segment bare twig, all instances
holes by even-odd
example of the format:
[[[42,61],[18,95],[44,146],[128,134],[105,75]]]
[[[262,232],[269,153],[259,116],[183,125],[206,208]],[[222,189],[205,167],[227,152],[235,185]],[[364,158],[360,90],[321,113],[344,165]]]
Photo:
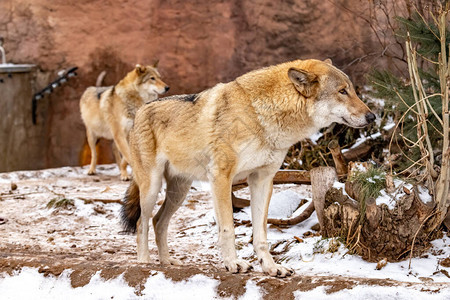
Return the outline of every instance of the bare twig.
[[[438,213],[438,211],[435,211],[424,219],[417,230],[415,234],[412,242],[410,251],[409,264],[408,269],[412,268],[411,267],[411,261],[413,253],[414,246],[416,238],[420,230],[429,218],[430,218]]]

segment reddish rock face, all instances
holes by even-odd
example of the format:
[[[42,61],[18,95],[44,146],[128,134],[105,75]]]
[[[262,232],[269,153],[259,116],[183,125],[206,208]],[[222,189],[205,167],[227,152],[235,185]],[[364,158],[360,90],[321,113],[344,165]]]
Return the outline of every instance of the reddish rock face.
[[[349,63],[378,47],[368,25],[357,15],[367,9],[367,2],[358,0],[308,1],[232,0],[228,1],[134,0],[124,1],[94,0],[1,0],[0,5],[0,36],[4,37],[8,62],[37,64],[41,70],[35,88],[40,89],[52,79],[60,69],[71,66],[79,66],[78,76],[44,100],[50,102],[47,117],[50,123],[48,137],[47,166],[78,165],[85,138],[84,128],[79,115],[78,100],[86,86],[94,85],[97,76],[104,69],[107,73],[104,85],[116,84],[136,63],[149,64],[159,59],[159,69],[164,79],[171,87],[171,94],[198,92],[219,82],[226,82],[250,70],[298,58],[330,58],[356,81],[361,81],[362,75],[373,62],[357,63],[348,67]]]

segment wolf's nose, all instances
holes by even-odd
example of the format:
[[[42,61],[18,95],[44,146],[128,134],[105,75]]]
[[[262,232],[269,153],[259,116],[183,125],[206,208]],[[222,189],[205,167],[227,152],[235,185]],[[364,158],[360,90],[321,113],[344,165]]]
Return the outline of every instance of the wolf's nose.
[[[169,86],[165,86],[165,92],[166,92],[171,88]]]
[[[366,114],[365,117],[368,124],[372,123],[374,120],[375,122],[376,116],[371,112],[370,112]]]

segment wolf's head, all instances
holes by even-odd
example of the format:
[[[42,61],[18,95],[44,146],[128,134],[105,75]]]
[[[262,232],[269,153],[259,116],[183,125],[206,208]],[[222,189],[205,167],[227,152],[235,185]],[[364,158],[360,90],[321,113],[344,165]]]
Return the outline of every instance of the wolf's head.
[[[156,99],[160,95],[165,94],[169,90],[169,86],[166,83],[162,81],[161,76],[157,69],[157,61],[154,65],[150,66],[142,66],[137,64],[135,68],[132,72],[135,77],[134,80],[135,87],[144,101],[152,100]]]
[[[328,126],[334,122],[339,123],[358,128],[366,126],[374,121],[376,117],[357,95],[353,86],[348,76],[331,64],[331,60],[328,59],[324,61],[312,60],[307,61],[302,68],[297,68],[293,67],[288,70],[288,76],[297,91],[309,101],[313,101],[312,109],[310,112],[310,116],[316,126],[322,128]]]

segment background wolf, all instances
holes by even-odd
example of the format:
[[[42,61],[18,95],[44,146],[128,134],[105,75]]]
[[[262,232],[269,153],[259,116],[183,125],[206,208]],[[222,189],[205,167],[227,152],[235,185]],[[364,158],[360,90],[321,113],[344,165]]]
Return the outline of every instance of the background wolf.
[[[95,174],[97,158],[97,154],[95,146],[99,138],[114,139],[113,150],[115,158],[120,170],[122,180],[129,180],[126,168],[127,163],[130,159],[130,153],[127,138],[133,122],[137,109],[146,103],[157,99],[159,94],[165,94],[170,88],[162,81],[156,63],[152,66],[143,66],[137,65],[135,69],[128,73],[117,85],[109,87],[88,87],[80,99],[80,106],[81,116],[86,128],[86,133],[88,142],[91,152],[91,161],[88,173],[90,175]]]
[[[331,65],[331,61],[297,60],[248,73],[229,83],[218,85],[199,94],[170,97],[145,105],[137,112],[134,127],[130,133],[131,161],[134,174],[133,179],[126,193],[122,216],[128,230],[137,230],[137,253],[139,262],[149,262],[148,239],[148,226],[161,184],[164,175],[167,182],[166,200],[152,220],[161,264],[181,264],[178,260],[170,257],[167,242],[167,229],[170,217],[182,203],[193,179],[208,180],[211,185],[219,237],[219,243],[226,268],[232,272],[246,272],[252,267],[248,263],[237,258],[236,252],[231,194],[232,181],[246,177],[251,191],[251,203],[254,249],[264,272],[274,276],[290,276],[293,271],[274,262],[269,252],[267,241],[267,212],[272,190],[272,178],[279,168],[290,146],[334,122],[342,123],[355,127],[365,126],[374,120],[375,116],[357,96],[349,79],[344,73]]]

